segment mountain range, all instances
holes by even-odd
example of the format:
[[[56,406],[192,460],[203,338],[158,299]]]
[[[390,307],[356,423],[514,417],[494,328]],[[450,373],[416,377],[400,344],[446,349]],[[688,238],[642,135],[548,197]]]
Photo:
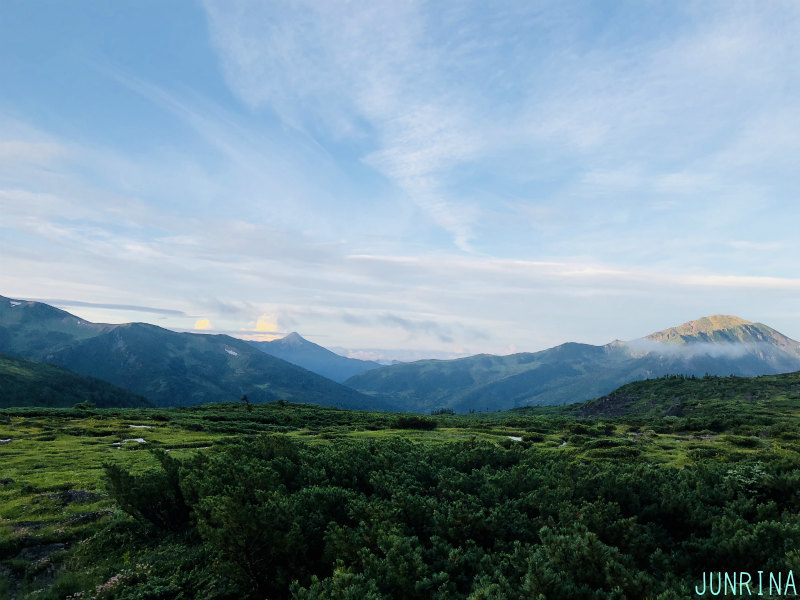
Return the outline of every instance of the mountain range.
[[[454,360],[428,360],[385,367],[360,374],[346,380],[345,384],[367,394],[389,399],[396,409],[423,412],[445,408],[459,412],[509,409],[527,405],[568,404],[602,396],[629,382],[671,374],[700,375],[707,374],[753,376],[800,370],[800,344],[767,326],[731,316],[716,315],[704,318],[627,342],[617,340],[603,346],[569,343],[535,353],[519,353],[506,356],[480,355]]]
[[[339,383],[362,372],[382,367],[380,363],[344,357],[305,339],[295,331],[285,337],[271,341],[248,341],[251,345],[266,353],[302,367]]]
[[[251,402],[284,400],[347,408],[383,407],[382,402],[256,349],[243,340],[224,335],[206,335],[175,332],[145,323],[115,325],[91,323],[62,310],[43,303],[10,299],[0,296],[0,351],[29,360],[58,366],[82,375],[98,378],[145,397],[156,406],[185,406],[224,401],[236,401],[246,394]]]
[[[423,412],[449,408],[457,412],[502,410],[531,405],[569,404],[601,397],[629,382],[671,374],[759,376],[800,370],[800,344],[770,327],[731,316],[713,315],[629,341],[617,341],[601,346],[569,342],[544,351],[500,356],[484,354],[453,360],[425,360],[388,366],[341,357],[295,333],[274,342],[249,342],[224,335],[179,333],[141,322],[118,325],[92,323],[44,303],[0,297],[0,350],[13,358],[47,364],[108,382],[158,406],[185,406],[240,399],[244,394],[253,402],[285,400],[343,408]],[[52,371],[49,376],[65,382],[68,374]],[[17,368],[12,365],[9,372],[35,369],[31,364]],[[22,379],[16,377],[14,387],[22,391]],[[131,398],[119,402],[142,402]],[[0,406],[5,392],[0,388]]]

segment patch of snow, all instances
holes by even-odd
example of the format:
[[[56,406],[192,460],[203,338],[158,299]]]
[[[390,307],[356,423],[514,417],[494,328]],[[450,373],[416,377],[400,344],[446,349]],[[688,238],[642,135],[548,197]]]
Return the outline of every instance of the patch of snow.
[[[205,447],[200,447],[190,448],[192,447],[186,448],[177,448],[178,451],[179,450],[183,449],[190,450],[199,450],[208,449],[212,447],[210,446],[203,446]],[[170,452],[176,449],[166,449],[166,452]]]
[[[567,445],[567,441],[565,439],[560,445],[559,447],[563,447],[563,446]]]
[[[128,438],[130,439],[125,439],[120,442],[116,442],[112,445],[116,446],[120,446],[128,442],[147,443],[145,442],[147,441],[142,438]]]
[[[9,302],[12,307],[18,306],[22,304],[22,302],[18,301],[10,300]]]
[[[514,436],[508,435],[507,438],[514,441],[522,441],[522,437],[520,436]]]
[[[233,356],[237,356],[239,355],[238,352],[226,347],[224,351]]]
[[[136,429],[151,429],[152,427],[153,426],[147,425],[136,425],[132,424],[128,426]]]
[[[0,439],[0,444],[7,444],[11,442],[12,440],[12,438],[8,438],[10,439]]]

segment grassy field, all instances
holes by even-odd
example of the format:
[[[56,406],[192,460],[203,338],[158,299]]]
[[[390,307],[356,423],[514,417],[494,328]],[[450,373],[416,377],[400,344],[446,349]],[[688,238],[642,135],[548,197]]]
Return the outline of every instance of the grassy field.
[[[324,446],[343,440],[371,440],[380,443],[400,437],[422,447],[471,443],[503,449],[533,452],[543,460],[558,456],[575,464],[635,463],[676,470],[703,463],[756,464],[784,461],[800,465],[797,402],[781,389],[753,396],[745,394],[737,401],[727,400],[725,420],[719,421],[719,397],[691,398],[694,411],[684,411],[684,415],[575,418],[568,410],[558,408],[464,415],[443,415],[405,418],[394,414],[349,411],[283,403],[256,405],[249,410],[237,403],[178,409],[7,409],[0,413],[0,598],[63,598],[77,592],[91,592],[128,558],[109,555],[109,564],[88,568],[81,552],[93,539],[119,524],[131,521],[108,493],[104,464],[115,464],[134,474],[144,474],[158,466],[151,449],[162,449],[179,460],[220,451],[232,444],[266,435],[285,436],[303,445]]]

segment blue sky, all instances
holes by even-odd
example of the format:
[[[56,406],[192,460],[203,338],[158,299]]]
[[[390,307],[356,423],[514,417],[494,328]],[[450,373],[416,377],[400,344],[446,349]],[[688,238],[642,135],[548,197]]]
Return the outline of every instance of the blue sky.
[[[65,3],[9,0],[0,9],[0,295],[47,300],[91,320],[113,322],[141,320],[176,329],[268,336],[295,330],[324,346],[372,350],[385,357],[539,350],[568,340],[595,343],[634,338],[702,316],[723,313],[766,323],[800,339],[799,235],[800,77],[800,6],[795,2],[359,2],[135,1]]]

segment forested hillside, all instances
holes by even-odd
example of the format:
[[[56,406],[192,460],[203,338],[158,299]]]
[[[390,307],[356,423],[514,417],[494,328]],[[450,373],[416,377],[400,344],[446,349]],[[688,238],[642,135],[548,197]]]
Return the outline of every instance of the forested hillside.
[[[0,408],[16,406],[69,407],[79,403],[88,403],[101,408],[153,406],[145,398],[101,380],[76,374],[68,370],[49,365],[26,360],[0,353]]]

